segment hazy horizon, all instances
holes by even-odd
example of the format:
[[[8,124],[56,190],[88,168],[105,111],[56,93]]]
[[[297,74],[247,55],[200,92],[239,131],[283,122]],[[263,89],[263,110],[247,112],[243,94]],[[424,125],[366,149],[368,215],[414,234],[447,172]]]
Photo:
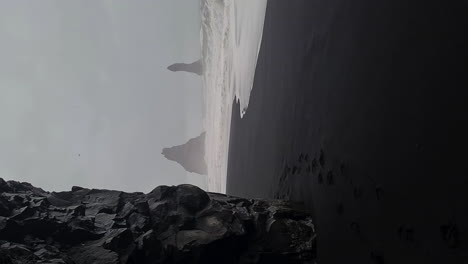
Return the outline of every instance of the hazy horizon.
[[[0,120],[2,127],[0,134],[0,177],[9,180],[26,181],[48,190],[68,190],[74,185],[97,188],[116,189],[128,191],[148,191],[157,186],[190,183],[203,186],[204,176],[187,173],[177,163],[166,160],[160,153],[163,147],[179,146],[202,132],[202,94],[200,77],[190,73],[172,73],[166,67],[175,62],[191,62],[200,58],[199,27],[200,22],[198,1],[166,0],[130,2],[117,1],[69,2],[46,0],[42,1],[0,2],[0,93]]]

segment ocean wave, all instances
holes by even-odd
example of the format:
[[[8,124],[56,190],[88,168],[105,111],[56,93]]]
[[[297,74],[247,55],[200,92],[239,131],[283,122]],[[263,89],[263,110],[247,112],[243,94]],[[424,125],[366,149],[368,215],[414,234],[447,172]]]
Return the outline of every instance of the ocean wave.
[[[208,167],[208,191],[226,193],[226,183],[228,152],[232,105],[235,97],[241,105],[241,117],[245,112],[248,106],[250,93],[253,85],[256,64],[262,36],[267,0],[202,0],[200,4],[201,16],[201,25],[200,38],[202,49],[202,62],[204,70],[203,78],[205,111],[204,118],[204,125],[206,133],[205,159]]]

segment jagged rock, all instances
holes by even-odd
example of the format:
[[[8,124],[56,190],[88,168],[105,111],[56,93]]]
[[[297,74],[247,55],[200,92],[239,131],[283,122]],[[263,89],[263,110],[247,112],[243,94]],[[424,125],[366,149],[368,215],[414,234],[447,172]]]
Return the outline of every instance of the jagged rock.
[[[95,226],[102,229],[107,230],[111,228],[115,223],[114,220],[116,216],[116,214],[98,213],[95,217],[94,222]]]
[[[164,148],[161,153],[168,159],[176,162],[180,164],[186,171],[203,175],[207,175],[207,167],[206,163],[204,159],[205,153],[205,131],[197,137],[191,139],[184,144],[175,146],[168,148]]]
[[[36,263],[37,260],[39,260],[39,257],[35,255],[32,251],[25,246],[16,244],[6,243],[1,246],[0,247],[0,263],[10,263],[14,264],[19,263],[17,264],[24,263]]]
[[[0,197],[0,216],[9,216],[10,214],[10,207],[8,203],[8,200],[1,196]]]
[[[0,249],[0,263],[63,263],[67,264],[144,263],[311,263],[315,258],[315,231],[310,215],[303,211],[293,208],[293,204],[280,201],[251,200],[212,193],[207,193],[195,186],[190,185],[168,186],[159,186],[149,193],[126,193],[118,191],[98,190],[74,187],[68,192],[46,192],[27,183],[9,182],[0,179]]]
[[[147,202],[148,201],[138,201],[140,202],[136,202],[135,205],[136,210],[138,213],[147,215],[149,212],[149,206]]]
[[[88,264],[92,263],[101,264],[113,264],[120,263],[118,253],[106,249],[101,246],[94,244],[89,245],[82,245],[71,248],[67,253],[73,261],[77,264]]]
[[[150,227],[149,217],[143,214],[137,213],[139,212],[134,212],[128,217],[127,221],[128,225],[132,231],[136,233],[143,232],[147,231]]]

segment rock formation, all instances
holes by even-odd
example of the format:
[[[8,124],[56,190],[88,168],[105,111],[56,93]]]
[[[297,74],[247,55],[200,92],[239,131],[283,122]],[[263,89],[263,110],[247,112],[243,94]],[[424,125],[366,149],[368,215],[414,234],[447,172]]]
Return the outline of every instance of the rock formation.
[[[198,60],[194,62],[189,64],[183,63],[176,63],[169,66],[168,69],[169,70],[174,72],[181,71],[189,72],[194,73],[198,75],[202,75],[203,73],[203,68],[201,60]]]
[[[200,136],[191,139],[184,144],[168,148],[163,148],[162,154],[168,159],[176,162],[180,164],[186,171],[203,175],[207,175],[207,167],[206,163],[204,159],[205,153],[205,131]]]
[[[315,232],[311,217],[303,211],[293,208],[292,204],[280,201],[250,200],[212,193],[207,193],[193,185],[159,186],[147,194],[73,187],[71,191],[50,193],[26,183],[10,181],[6,182],[0,178],[0,263],[65,263],[69,264],[152,263],[314,263],[315,255]]]

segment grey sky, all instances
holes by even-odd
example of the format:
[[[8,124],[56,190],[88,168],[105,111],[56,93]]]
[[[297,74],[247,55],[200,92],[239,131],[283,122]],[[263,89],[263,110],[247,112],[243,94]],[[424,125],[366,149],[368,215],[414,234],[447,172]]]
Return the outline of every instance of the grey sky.
[[[175,62],[195,61],[199,56],[199,18],[198,1],[191,0],[88,1],[32,1],[0,1],[0,177],[30,182],[45,189],[56,190],[67,190],[73,185],[100,188],[120,189],[130,191],[148,191],[160,184],[178,184],[183,182],[202,183],[202,176],[188,175],[177,163],[168,161],[160,154],[162,148],[184,143],[188,138],[199,135],[202,129],[201,117],[202,101],[200,78],[193,74],[168,72],[165,67]]]

